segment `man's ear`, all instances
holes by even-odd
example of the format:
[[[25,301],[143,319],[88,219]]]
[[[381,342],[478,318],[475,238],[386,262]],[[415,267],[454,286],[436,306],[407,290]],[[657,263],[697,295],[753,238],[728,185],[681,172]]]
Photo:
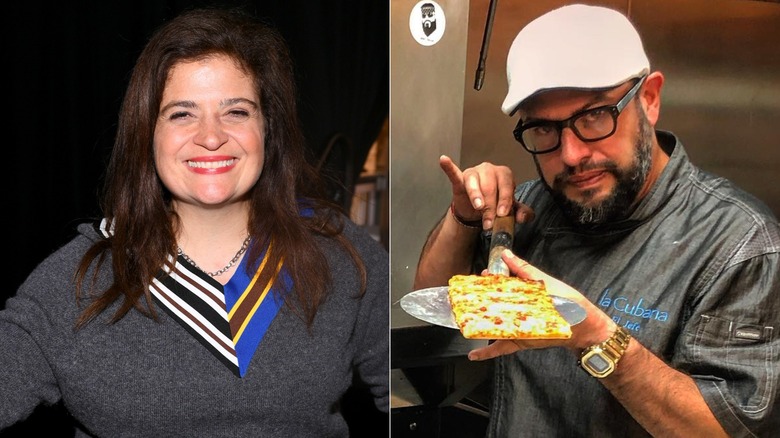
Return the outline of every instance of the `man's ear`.
[[[639,93],[639,97],[647,118],[651,125],[651,126],[655,126],[660,114],[661,92],[665,79],[663,75],[660,71],[655,71],[648,75]]]

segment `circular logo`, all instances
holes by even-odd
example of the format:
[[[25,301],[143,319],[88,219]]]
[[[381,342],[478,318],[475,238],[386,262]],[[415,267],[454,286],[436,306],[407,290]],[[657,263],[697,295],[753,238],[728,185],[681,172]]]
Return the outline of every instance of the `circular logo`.
[[[443,9],[434,1],[424,0],[419,2],[412,8],[409,19],[409,25],[411,34],[418,43],[425,46],[430,46],[435,44],[440,40],[444,33],[446,26],[446,18]]]

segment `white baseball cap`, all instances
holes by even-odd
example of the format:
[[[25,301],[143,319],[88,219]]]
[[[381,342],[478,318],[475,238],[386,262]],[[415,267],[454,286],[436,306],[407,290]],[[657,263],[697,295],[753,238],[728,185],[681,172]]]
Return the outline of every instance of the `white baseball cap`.
[[[650,68],[639,34],[627,17],[617,11],[605,7],[574,4],[553,10],[533,20],[521,30],[512,43],[507,58],[508,93],[502,105],[502,112],[511,116],[524,100],[541,91],[558,88],[601,89],[615,87],[628,80],[648,73]]]

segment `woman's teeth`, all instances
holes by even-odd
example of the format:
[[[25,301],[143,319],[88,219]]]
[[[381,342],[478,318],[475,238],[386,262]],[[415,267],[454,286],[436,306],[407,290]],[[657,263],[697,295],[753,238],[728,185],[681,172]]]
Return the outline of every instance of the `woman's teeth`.
[[[191,167],[198,168],[212,169],[222,167],[226,167],[232,165],[236,159],[229,159],[231,160],[213,161],[188,161],[188,165]]]

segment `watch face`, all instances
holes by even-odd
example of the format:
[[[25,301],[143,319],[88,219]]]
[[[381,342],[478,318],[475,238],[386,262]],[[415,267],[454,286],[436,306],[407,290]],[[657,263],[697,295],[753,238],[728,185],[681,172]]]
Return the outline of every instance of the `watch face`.
[[[594,371],[598,374],[603,374],[607,372],[611,368],[612,364],[599,355],[592,355],[584,360],[586,364]]]
[[[594,377],[601,378],[605,377],[611,374],[615,370],[614,362],[599,349],[595,349],[588,352],[582,357],[581,362],[583,368]]]

